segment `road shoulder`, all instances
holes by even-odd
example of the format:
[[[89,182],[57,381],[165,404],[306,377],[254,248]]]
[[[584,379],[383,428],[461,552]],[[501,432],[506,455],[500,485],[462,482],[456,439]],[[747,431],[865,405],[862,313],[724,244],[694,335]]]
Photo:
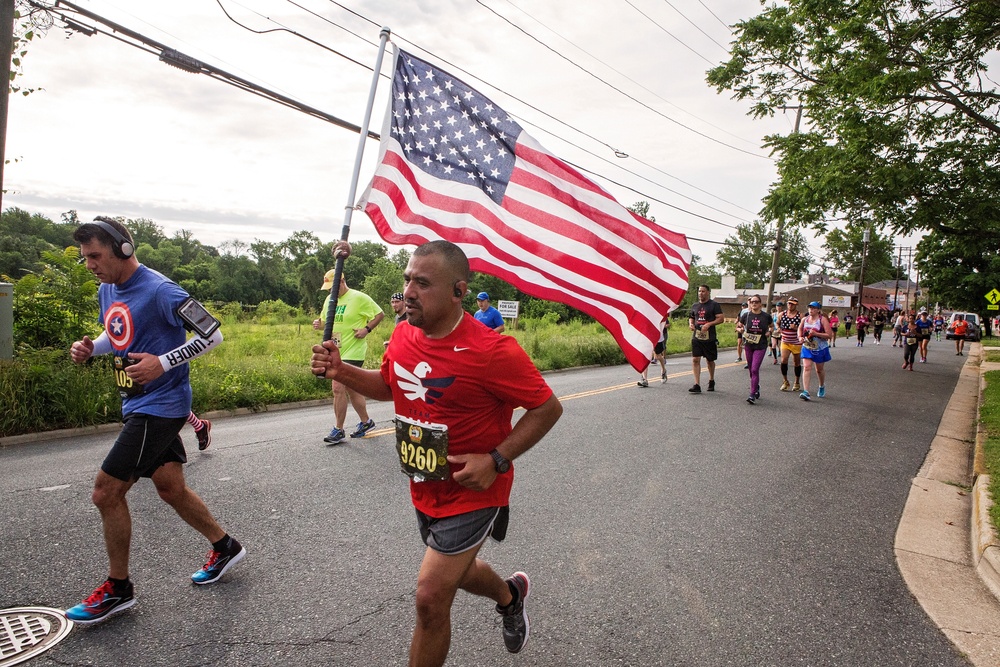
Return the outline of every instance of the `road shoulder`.
[[[1000,664],[1000,545],[984,512],[988,512],[988,495],[974,487],[973,459],[976,441],[981,383],[980,360],[983,347],[976,345],[972,347],[953,394],[946,408],[927,457],[911,484],[911,488],[896,535],[894,549],[898,566],[909,588],[930,618],[973,664],[981,666]]]

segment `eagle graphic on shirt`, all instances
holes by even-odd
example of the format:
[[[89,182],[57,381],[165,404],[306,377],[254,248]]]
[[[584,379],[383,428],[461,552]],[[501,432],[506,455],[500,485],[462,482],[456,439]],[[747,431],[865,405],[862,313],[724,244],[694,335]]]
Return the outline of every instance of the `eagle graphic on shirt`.
[[[433,370],[427,362],[419,362],[411,372],[402,366],[398,362],[394,362],[394,371],[397,377],[397,384],[404,393],[405,398],[413,401],[422,400],[431,406],[434,402],[444,394],[442,390],[454,383],[455,377],[434,378],[429,376]]]

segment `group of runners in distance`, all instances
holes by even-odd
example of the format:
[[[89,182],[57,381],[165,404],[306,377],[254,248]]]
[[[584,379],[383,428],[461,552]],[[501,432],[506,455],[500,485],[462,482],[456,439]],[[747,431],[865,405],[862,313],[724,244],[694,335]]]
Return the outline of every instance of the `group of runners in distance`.
[[[962,356],[968,323],[959,318],[949,327],[941,313],[931,314],[924,307],[918,312],[888,312],[878,309],[860,313],[856,319],[848,313],[842,321],[836,308],[825,315],[820,302],[809,302],[805,313],[799,310],[798,299],[792,295],[784,302],[778,301],[770,313],[764,311],[761,296],[754,295],[746,301],[734,325],[737,335],[737,362],[744,361],[751,378],[747,403],[754,405],[760,400],[760,369],[766,357],[771,356],[773,365],[780,365],[782,380],[780,392],[797,392],[803,401],[812,401],[811,378],[814,371],[817,379],[815,398],[826,398],[826,364],[832,359],[830,348],[835,347],[842,323],[848,339],[856,326],[856,347],[863,347],[870,331],[875,345],[881,345],[884,329],[890,325],[893,331],[893,346],[903,348],[903,369],[912,371],[918,356],[920,363],[927,363],[928,345],[933,334],[939,342],[947,330],[956,334],[956,353]],[[707,392],[716,391],[715,373],[718,350],[717,327],[725,322],[721,305],[711,299],[711,288],[701,284],[697,290],[698,300],[690,309],[688,321],[691,332],[693,385],[687,390],[694,395],[702,393],[701,374],[703,358],[708,372]],[[663,353],[669,317],[661,325],[662,332],[651,361],[661,364],[663,382],[667,376]],[[638,383],[640,387],[648,387],[648,368]],[[789,369],[794,372],[789,380]]]
[[[502,578],[478,554],[488,537],[501,542],[507,533],[514,461],[541,440],[560,418],[563,407],[515,338],[498,333],[486,292],[478,294],[478,318],[462,310],[471,275],[467,257],[459,247],[441,240],[416,247],[404,272],[404,287],[390,299],[397,321],[378,370],[364,370],[345,341],[328,340],[313,347],[310,371],[333,382],[334,395],[360,409],[362,435],[375,425],[362,410],[364,397],[393,402],[400,469],[408,476],[418,532],[425,547],[414,594],[416,617],[409,653],[410,666],[444,665],[451,642],[451,608],[458,589],[492,601],[500,622],[502,639],[508,652],[519,653],[529,638],[530,626],[526,605],[532,584],[524,571]],[[113,354],[115,380],[122,398],[123,426],[96,476],[92,498],[100,513],[109,565],[107,579],[65,615],[81,625],[95,624],[136,604],[129,568],[132,526],[126,495],[141,477],[151,478],[159,496],[211,544],[205,564],[190,576],[195,585],[213,584],[246,556],[247,549],[224,530],[184,479],[185,450],[179,432],[191,420],[202,450],[210,441],[210,423],[192,414],[188,363],[222,343],[220,323],[175,283],[137,261],[130,232],[115,219],[99,218],[78,227],[74,234],[88,269],[98,278],[101,336],[77,340],[69,350],[73,362],[84,363],[94,355]],[[362,342],[381,319],[381,308],[360,311],[350,338]],[[351,245],[342,241],[333,246],[335,256],[349,257]],[[338,424],[328,438],[344,439],[343,418],[337,409]],[[337,291],[350,302],[350,291],[343,281]],[[526,410],[512,425],[514,409]]]

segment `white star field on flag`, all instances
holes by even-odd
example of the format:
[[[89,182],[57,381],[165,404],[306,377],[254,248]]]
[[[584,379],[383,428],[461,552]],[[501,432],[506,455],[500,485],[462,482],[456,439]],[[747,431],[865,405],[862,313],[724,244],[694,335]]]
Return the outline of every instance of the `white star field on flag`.
[[[408,54],[399,58],[393,88],[391,132],[400,143],[410,163],[435,177],[458,183],[475,184],[498,205],[503,197],[515,163],[514,146],[522,128],[488,99],[459,80]]]

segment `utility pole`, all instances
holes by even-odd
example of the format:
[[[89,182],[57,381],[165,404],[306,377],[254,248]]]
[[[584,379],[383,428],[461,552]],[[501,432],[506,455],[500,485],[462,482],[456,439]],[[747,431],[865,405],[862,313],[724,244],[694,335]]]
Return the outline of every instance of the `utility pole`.
[[[863,293],[864,293],[864,277],[867,251],[870,240],[870,231],[867,227],[863,233],[863,245],[861,263],[859,275],[859,286],[857,310],[856,309],[855,320],[859,317],[861,313]]]
[[[893,301],[893,306],[894,310],[898,309],[898,303],[899,281],[902,263],[901,262],[903,247],[901,245],[899,249],[896,271],[897,275],[895,287],[895,291]]]
[[[779,258],[782,246],[784,221],[784,216],[781,216],[777,223],[776,237],[775,241],[767,300],[767,313],[772,307],[772,303],[779,262]],[[794,108],[797,110],[793,133],[798,135],[802,114],[803,106],[800,104],[795,107],[779,107],[783,109],[789,109]]]
[[[0,58],[3,62],[0,66],[0,74],[3,78],[2,90],[0,90],[0,212],[2,212],[2,202],[4,185],[3,176],[5,157],[5,150],[10,84],[10,76],[13,53],[13,29],[15,9],[15,0],[0,0]]]

